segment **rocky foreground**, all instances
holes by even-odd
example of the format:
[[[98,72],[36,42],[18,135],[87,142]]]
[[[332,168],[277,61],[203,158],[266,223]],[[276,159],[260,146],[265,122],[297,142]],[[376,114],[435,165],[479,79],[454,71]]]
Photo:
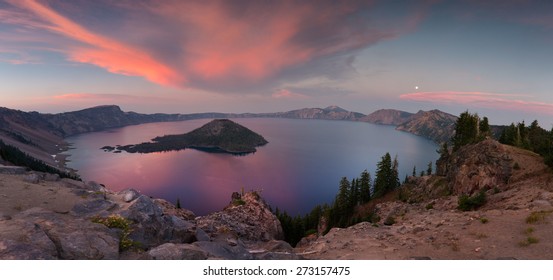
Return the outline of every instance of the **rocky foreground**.
[[[282,230],[279,222],[259,196],[255,193],[235,194],[233,203],[223,210],[204,217],[197,217],[190,211],[178,208],[164,200],[151,198],[131,189],[118,192],[111,192],[103,186],[94,182],[85,183],[40,173],[27,173],[23,168],[5,167],[0,169],[0,202],[0,259],[209,259],[297,259],[292,247],[285,242],[276,240],[282,237]]]

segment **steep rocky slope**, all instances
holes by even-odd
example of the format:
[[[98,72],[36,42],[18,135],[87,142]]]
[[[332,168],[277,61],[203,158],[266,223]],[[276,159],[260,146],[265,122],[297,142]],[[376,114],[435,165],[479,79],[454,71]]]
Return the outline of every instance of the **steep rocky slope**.
[[[553,254],[553,236],[549,235],[553,228],[553,174],[539,156],[525,150],[502,145],[490,139],[477,144],[465,147],[449,158],[449,164],[456,164],[441,176],[409,177],[409,183],[402,186],[401,193],[402,200],[395,199],[375,205],[374,213],[382,219],[374,224],[364,222],[345,229],[333,228],[328,234],[318,237],[312,236],[303,240],[295,252],[309,259],[550,259]],[[464,212],[457,209],[459,194],[485,191],[488,202],[476,210]],[[391,194],[392,198],[399,198],[399,193]]]
[[[457,117],[447,113],[442,112],[438,110],[433,110],[431,111],[419,111],[405,122],[396,127],[397,130],[404,131],[433,140],[438,143],[446,142],[450,140],[454,133]]]

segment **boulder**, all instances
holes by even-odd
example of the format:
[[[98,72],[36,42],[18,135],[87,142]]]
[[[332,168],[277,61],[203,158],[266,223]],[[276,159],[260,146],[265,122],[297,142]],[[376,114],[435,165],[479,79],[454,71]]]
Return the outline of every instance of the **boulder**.
[[[23,177],[23,181],[34,184],[38,184],[40,180],[40,176],[38,174],[32,173],[30,174],[28,174]]]
[[[88,190],[94,192],[104,192],[106,191],[105,186],[101,184],[94,181],[90,181],[86,183],[84,187]]]
[[[182,208],[178,208],[174,205],[166,200],[162,199],[153,199],[155,203],[159,205],[162,209],[163,213],[166,215],[173,215],[185,220],[193,220],[197,217],[196,216],[193,212],[187,209]]]
[[[12,219],[14,220],[0,221],[0,259],[5,260],[43,260],[58,259],[58,252],[54,243],[40,227],[32,222],[19,219]]]
[[[133,240],[139,242],[146,249],[160,245],[164,243],[171,242],[186,243],[195,241],[195,237],[196,229],[195,225],[177,217],[164,215],[162,208],[146,195],[141,195],[137,198],[118,211],[121,216],[132,221],[132,231],[129,236]]]
[[[49,244],[53,243],[57,258],[62,259],[77,259],[81,260],[90,259],[117,259],[119,255],[119,239],[116,233],[105,226],[100,224],[92,223],[90,220],[77,218],[69,215],[58,214],[51,211],[38,208],[33,208],[20,213],[13,217],[14,221],[31,223],[37,226],[44,234],[48,239],[43,238],[26,242],[28,244],[42,249],[46,248],[45,252],[51,253],[53,250]]]
[[[196,231],[196,240],[199,241],[211,241],[211,237],[203,230],[199,228],[197,228]]]
[[[222,211],[211,214],[207,216],[196,218],[197,226],[209,234],[213,237],[223,233],[231,232],[243,240],[256,241],[266,241],[283,238],[283,231],[279,220],[271,211],[268,206],[256,192],[247,192],[242,197],[243,204],[231,204]]]
[[[60,176],[57,174],[47,173],[43,173],[41,177],[42,177],[43,180],[51,182],[55,182],[60,181]]]
[[[72,215],[84,217],[108,215],[108,212],[116,208],[117,204],[109,200],[99,199],[93,200],[87,200],[83,202],[77,204],[72,208],[71,213]]]
[[[204,260],[208,258],[208,253],[196,246],[191,244],[182,244],[166,243],[149,250],[148,253],[151,258],[155,260]]]
[[[120,195],[121,195],[124,201],[127,202],[127,203],[132,201],[140,196],[140,194],[137,190],[133,189],[127,189],[122,191],[121,191],[117,194]]]

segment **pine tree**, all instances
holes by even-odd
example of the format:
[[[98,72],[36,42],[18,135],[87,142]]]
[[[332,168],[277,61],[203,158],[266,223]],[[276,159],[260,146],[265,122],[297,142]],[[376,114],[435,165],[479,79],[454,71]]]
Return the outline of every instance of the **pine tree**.
[[[455,128],[455,134],[453,137],[452,141],[454,145],[453,149],[454,151],[458,150],[462,146],[476,142],[478,137],[479,129],[479,118],[477,114],[470,114],[467,110],[461,114],[456,123]]]
[[[487,117],[483,117],[479,124],[479,136],[480,140],[483,140],[491,135],[491,129],[490,131],[489,121]]]
[[[389,153],[386,153],[381,159],[381,161],[377,164],[377,168],[375,180],[374,185],[374,197],[380,197],[387,193],[387,192],[391,191],[399,186],[399,179],[397,176],[397,159],[392,163],[391,157]]]
[[[371,177],[369,172],[366,169],[361,173],[359,181],[360,187],[360,202],[363,204],[368,202],[371,198]]]
[[[350,192],[350,206],[352,209],[359,204],[359,187],[358,180],[355,178],[353,178],[351,183]]]
[[[431,175],[433,172],[433,164],[431,160],[428,164],[427,171],[426,170],[427,175]]]
[[[416,177],[417,173],[416,175],[416,166],[413,167],[412,176],[415,177]]]
[[[397,154],[394,158],[392,165],[392,176],[390,179],[390,187],[389,191],[391,191],[401,186],[401,184],[399,178],[399,165],[397,157]]]
[[[351,188],[349,180],[345,177],[342,177],[339,188],[339,192],[336,197],[335,203],[336,221],[337,225],[341,227],[345,227],[350,216],[350,192]]]

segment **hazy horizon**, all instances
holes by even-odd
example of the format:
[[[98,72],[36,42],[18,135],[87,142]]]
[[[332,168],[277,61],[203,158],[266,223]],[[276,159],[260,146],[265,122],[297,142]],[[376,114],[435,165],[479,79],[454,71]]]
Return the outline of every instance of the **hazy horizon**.
[[[553,3],[538,1],[408,1],[399,4],[387,1],[301,1],[260,2],[256,1],[140,1],[74,1],[0,1],[0,101],[3,106],[19,110],[52,113],[74,111],[99,105],[116,104],[124,110],[145,113],[196,113],[207,112],[252,113],[273,112],[336,105],[348,110],[368,114],[376,110],[389,108],[411,112],[436,109],[456,115],[466,110],[488,116],[493,124],[538,120],[544,129],[553,126],[553,97],[551,93],[553,68],[553,22],[549,16],[553,10]]]

